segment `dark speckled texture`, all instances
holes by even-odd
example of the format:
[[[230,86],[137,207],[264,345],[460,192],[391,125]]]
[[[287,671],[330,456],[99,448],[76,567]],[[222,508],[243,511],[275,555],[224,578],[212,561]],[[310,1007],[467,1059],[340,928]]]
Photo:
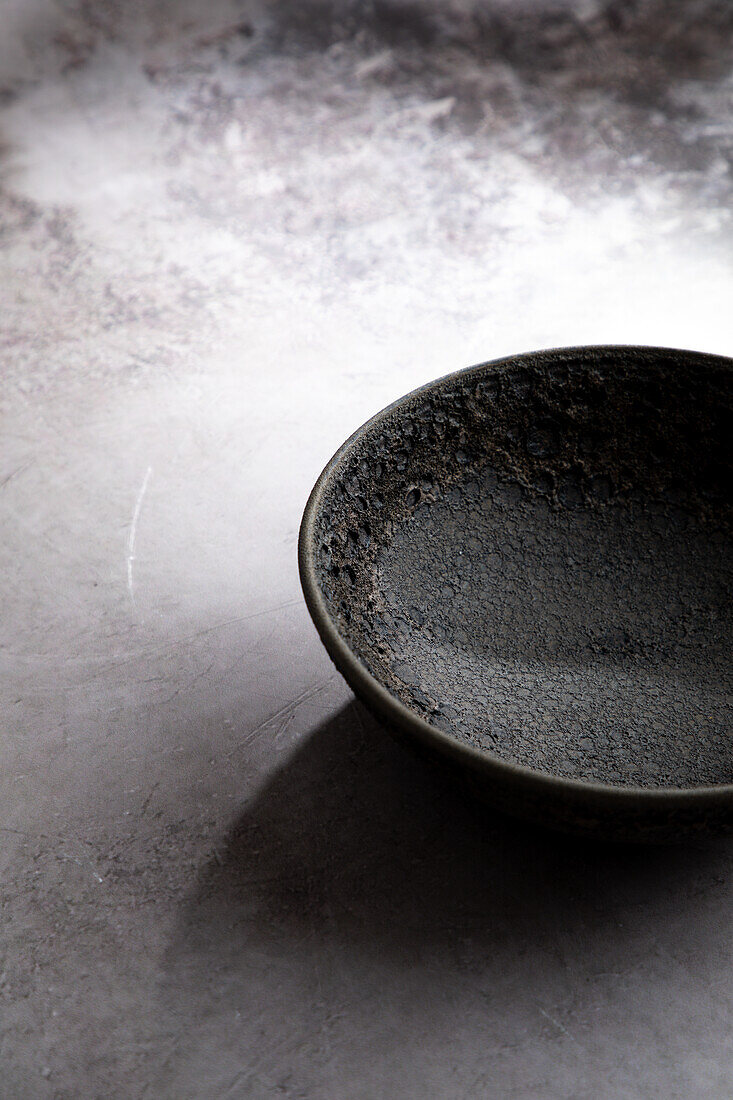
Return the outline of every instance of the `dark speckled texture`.
[[[330,616],[357,659],[388,692],[428,724],[489,755],[551,776],[627,788],[695,788],[730,784],[733,779],[733,750],[730,744],[731,680],[731,365],[729,360],[654,349],[596,348],[541,353],[471,369],[423,388],[376,417],[353,438],[331,467],[317,508],[315,570]]]
[[[380,555],[375,585],[384,593],[384,616],[374,617],[374,631],[390,648],[388,666],[402,699],[424,712],[436,725],[506,759],[563,776],[629,785],[697,785],[732,781],[733,753],[729,730],[732,689],[729,663],[731,548],[719,529],[707,531],[674,506],[644,501],[554,507],[541,496],[516,497],[512,483],[501,483],[489,472],[415,512]]]

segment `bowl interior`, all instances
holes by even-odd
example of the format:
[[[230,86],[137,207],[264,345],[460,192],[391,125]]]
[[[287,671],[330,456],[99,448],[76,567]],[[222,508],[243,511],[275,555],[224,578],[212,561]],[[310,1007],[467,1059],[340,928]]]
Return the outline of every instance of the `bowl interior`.
[[[681,788],[733,783],[731,716],[731,462],[733,423],[730,360],[669,351],[617,348],[544,353],[474,368],[425,387],[374,418],[345,446],[323,482],[315,523],[315,563],[319,586],[333,623],[358,659],[392,695],[433,725],[488,753],[551,775],[624,786]]]

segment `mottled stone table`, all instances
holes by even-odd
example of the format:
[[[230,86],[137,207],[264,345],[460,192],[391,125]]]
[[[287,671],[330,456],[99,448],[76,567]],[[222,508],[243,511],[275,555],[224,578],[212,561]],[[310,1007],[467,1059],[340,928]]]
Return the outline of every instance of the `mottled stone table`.
[[[420,382],[479,360],[533,347],[590,342],[654,342],[733,354],[731,228],[733,135],[732,16],[728,4],[398,0],[322,2],[2,0],[0,50],[0,560],[2,564],[0,798],[0,1094],[4,1100],[287,1097],[309,1100],[484,1098],[718,1100],[733,1093],[732,842],[663,850],[600,849],[517,827],[472,806],[373,725],[332,670],[301,603],[295,558],[297,527],[310,484],[339,442],[371,413]]]

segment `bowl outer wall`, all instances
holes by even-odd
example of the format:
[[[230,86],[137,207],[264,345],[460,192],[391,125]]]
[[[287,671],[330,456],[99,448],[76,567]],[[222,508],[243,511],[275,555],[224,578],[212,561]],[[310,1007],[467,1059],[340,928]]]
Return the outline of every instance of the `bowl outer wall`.
[[[342,636],[321,594],[315,560],[314,527],[325,489],[346,456],[362,435],[387,415],[409,405],[414,398],[461,376],[480,375],[508,367],[560,360],[569,356],[600,360],[624,352],[634,357],[708,361],[733,367],[733,359],[677,349],[628,345],[598,345],[551,349],[504,357],[447,374],[401,397],[372,416],[343,443],[323,469],[309,497],[301,523],[298,544],[299,572],[306,604],[321,639],[333,663],[355,693],[393,734],[435,761],[449,767],[475,795],[504,812],[559,830],[625,841],[667,841],[698,833],[723,833],[733,831],[733,784],[691,788],[622,787],[555,776],[503,760],[487,750],[474,748],[429,723],[394,696],[367,670]]]

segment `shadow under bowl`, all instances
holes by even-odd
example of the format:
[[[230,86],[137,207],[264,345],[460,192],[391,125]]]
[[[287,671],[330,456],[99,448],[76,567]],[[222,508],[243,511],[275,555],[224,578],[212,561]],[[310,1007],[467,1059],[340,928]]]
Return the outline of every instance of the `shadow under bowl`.
[[[501,810],[562,830],[620,840],[672,840],[694,832],[725,832],[733,828],[733,742],[731,734],[731,497],[733,449],[732,359],[670,349],[611,346],[551,350],[486,363],[440,379],[400,399],[357,430],[330,461],[310,495],[298,541],[301,577],[307,605],[327,651],[354,691],[396,733],[458,774],[471,790]]]

